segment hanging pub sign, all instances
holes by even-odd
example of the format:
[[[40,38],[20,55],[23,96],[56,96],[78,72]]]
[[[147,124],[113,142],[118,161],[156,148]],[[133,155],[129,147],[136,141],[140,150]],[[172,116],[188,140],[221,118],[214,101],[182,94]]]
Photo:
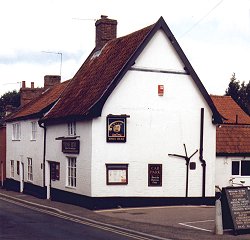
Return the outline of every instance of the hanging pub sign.
[[[148,164],[148,186],[162,186],[162,164]]]
[[[65,139],[63,140],[62,141],[62,152],[65,153],[79,154],[80,145],[80,141],[78,140],[73,140]]]
[[[126,142],[126,118],[130,116],[124,115],[108,115],[107,118],[107,142]]]

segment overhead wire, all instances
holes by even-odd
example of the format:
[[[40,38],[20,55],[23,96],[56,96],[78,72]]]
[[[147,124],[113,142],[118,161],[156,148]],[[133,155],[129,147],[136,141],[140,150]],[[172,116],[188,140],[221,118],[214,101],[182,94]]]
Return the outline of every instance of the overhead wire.
[[[181,38],[187,34],[191,31],[201,22],[214,11],[224,0],[222,0],[218,3],[212,8],[204,15],[195,23],[186,31],[178,38]]]

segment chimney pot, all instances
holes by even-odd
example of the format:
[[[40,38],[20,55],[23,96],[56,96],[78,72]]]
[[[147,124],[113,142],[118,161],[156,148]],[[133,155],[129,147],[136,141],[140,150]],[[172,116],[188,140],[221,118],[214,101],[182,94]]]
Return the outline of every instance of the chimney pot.
[[[34,82],[31,82],[31,88],[34,88]]]
[[[22,81],[22,88],[26,88],[26,84],[25,81]]]

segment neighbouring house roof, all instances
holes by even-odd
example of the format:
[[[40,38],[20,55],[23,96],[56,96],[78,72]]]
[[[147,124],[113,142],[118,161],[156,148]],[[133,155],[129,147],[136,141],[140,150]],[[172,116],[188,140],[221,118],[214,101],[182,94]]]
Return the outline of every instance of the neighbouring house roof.
[[[230,124],[250,124],[250,116],[248,116],[232,98],[231,96],[219,96],[211,95],[212,101],[213,99],[214,104],[219,112],[222,116],[224,118],[223,123]]]
[[[221,117],[209,95],[200,80],[169,28],[162,17],[156,22],[156,23],[126,36],[110,40],[99,52],[94,49],[75,75],[56,104],[51,110],[41,121],[48,123],[64,121],[68,119],[86,119],[100,116],[104,103],[122,78],[134,63],[136,59],[157,31],[161,29],[164,31],[183,63],[185,71],[190,75],[199,89],[210,108],[213,114],[213,120],[218,123],[222,122]]]
[[[38,118],[42,117],[45,112],[49,110],[58,99],[70,81],[70,80],[61,83],[53,87],[52,87],[45,91],[40,95],[25,105],[16,112],[7,117],[6,121],[9,122],[20,120],[30,119],[34,118]]]
[[[216,137],[216,152],[217,156],[250,156],[250,125],[229,125],[223,124],[218,127],[217,126]]]

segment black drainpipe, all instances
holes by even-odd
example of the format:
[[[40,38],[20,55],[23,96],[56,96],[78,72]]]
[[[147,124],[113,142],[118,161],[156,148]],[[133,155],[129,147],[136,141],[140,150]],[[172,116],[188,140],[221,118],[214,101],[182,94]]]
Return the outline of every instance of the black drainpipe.
[[[202,197],[205,197],[206,180],[206,162],[203,158],[203,146],[204,130],[204,108],[201,108],[201,112],[200,127],[200,144],[199,159],[201,163],[202,168],[203,168],[202,185]]]
[[[45,163],[46,147],[46,130],[47,130],[45,125],[41,125],[43,124],[39,121],[38,120],[39,127],[43,128],[44,130],[44,141],[43,156],[43,187],[45,187]]]

